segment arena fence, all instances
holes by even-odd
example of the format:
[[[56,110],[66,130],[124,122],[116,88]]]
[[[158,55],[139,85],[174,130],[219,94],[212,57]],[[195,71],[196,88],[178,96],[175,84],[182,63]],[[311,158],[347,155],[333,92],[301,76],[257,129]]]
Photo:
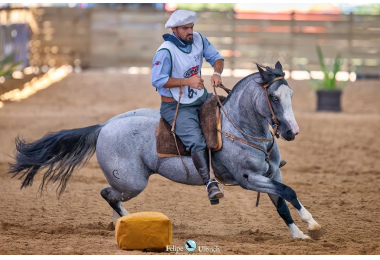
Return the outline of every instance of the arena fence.
[[[345,59],[343,70],[350,71],[356,70],[357,74],[364,77],[380,77],[380,16],[353,15],[284,13],[254,13],[238,14],[230,12],[199,12],[195,30],[206,36],[225,58],[227,69],[254,69],[254,63],[273,64],[279,59],[286,70],[320,70],[315,46],[320,45],[327,60],[331,62],[339,53]],[[171,32],[163,27],[170,14],[162,11],[148,10],[125,10],[94,8],[90,9],[48,7],[48,8],[26,9],[33,15],[35,23],[30,38],[30,64],[37,66],[47,65],[54,66],[69,64],[76,66],[100,68],[107,67],[150,67],[154,55],[162,40],[162,34]],[[7,23],[4,13],[12,10],[0,10],[0,23]]]

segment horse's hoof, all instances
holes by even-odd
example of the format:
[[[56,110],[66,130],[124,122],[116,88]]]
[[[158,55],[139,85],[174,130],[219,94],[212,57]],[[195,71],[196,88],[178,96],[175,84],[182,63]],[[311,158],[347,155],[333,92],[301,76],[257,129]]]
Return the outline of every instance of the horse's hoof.
[[[323,233],[322,229],[318,229],[316,230],[308,230],[308,233],[311,238],[315,240],[318,240],[324,238],[325,236],[324,231]]]
[[[110,231],[114,231],[115,230],[115,226],[113,222],[109,222],[109,224],[108,224],[106,229]]]

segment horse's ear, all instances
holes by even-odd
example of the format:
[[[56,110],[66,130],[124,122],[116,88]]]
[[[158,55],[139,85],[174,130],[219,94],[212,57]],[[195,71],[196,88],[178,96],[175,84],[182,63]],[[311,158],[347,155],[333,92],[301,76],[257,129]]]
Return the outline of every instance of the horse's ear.
[[[275,69],[278,69],[282,71],[282,66],[280,62],[278,60],[277,63],[275,65]]]
[[[261,65],[260,65],[256,63],[257,67],[259,71],[260,75],[264,82],[266,82],[269,78],[268,72],[262,69]]]

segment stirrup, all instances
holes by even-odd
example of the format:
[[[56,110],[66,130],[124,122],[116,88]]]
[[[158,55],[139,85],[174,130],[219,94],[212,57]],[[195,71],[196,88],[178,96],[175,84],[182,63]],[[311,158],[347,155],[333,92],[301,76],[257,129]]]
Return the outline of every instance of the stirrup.
[[[224,185],[217,180],[215,179],[210,179],[206,186],[206,190],[207,196],[208,194],[209,195],[208,186],[213,183],[216,183],[221,185],[223,197],[225,196],[225,194]],[[210,200],[209,196],[208,197],[210,201],[211,205],[215,205],[219,203],[219,198],[211,199]]]

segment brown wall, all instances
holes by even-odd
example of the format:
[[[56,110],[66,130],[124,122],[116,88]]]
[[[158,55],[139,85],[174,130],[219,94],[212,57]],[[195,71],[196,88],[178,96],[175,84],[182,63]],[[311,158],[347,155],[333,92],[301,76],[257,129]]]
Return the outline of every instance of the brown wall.
[[[241,19],[235,19],[233,13],[222,13],[200,12],[195,26],[195,30],[205,35],[221,53],[226,59],[226,68],[254,69],[254,62],[273,64],[279,59],[287,70],[299,70],[303,68],[302,64],[313,71],[319,69],[315,45],[320,44],[326,58],[334,58],[339,52],[347,59],[343,69],[350,70],[356,65],[362,64],[358,69],[359,73],[379,75],[380,53],[380,16],[279,14],[249,14]],[[163,28],[169,14],[164,12],[148,10],[81,9],[73,8],[42,8],[34,11],[40,30],[38,34],[34,34],[33,41],[39,40],[41,44],[38,48],[39,59],[34,62],[44,63],[53,57],[57,64],[72,63],[76,59],[80,59],[82,67],[118,67],[141,66],[150,67],[152,59],[162,40],[161,35],[170,31]],[[58,46],[58,53],[49,52],[53,46]]]

